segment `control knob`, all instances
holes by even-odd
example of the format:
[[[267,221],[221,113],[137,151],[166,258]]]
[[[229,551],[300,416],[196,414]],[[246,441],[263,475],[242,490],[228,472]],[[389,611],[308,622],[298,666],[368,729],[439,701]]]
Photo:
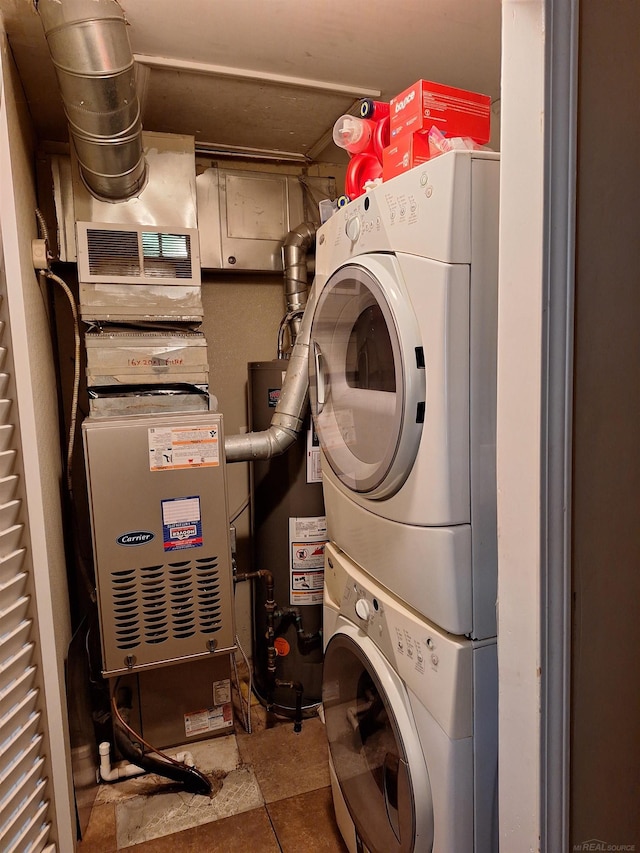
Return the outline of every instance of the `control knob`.
[[[358,617],[364,621],[369,621],[371,614],[371,610],[369,602],[365,598],[361,598],[356,601],[355,608],[356,613]]]
[[[352,216],[346,221],[345,230],[347,236],[351,242],[356,242],[360,236],[361,228],[361,223],[358,216]]]

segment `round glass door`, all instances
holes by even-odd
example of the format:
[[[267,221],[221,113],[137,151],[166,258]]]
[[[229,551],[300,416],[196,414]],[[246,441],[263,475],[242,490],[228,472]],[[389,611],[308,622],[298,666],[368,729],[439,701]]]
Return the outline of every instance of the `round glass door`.
[[[411,469],[419,443],[424,415],[425,375],[418,325],[402,284],[397,262],[392,255],[364,259],[341,268],[328,280],[319,297],[311,329],[310,398],[317,432],[324,453],[335,474],[349,489],[376,497],[386,497],[398,489]]]
[[[431,851],[433,836],[433,821],[431,795],[427,773],[417,736],[409,723],[403,701],[393,694],[393,681],[385,677],[388,666],[369,638],[352,639],[347,633],[338,632],[331,638],[326,650],[323,674],[323,703],[328,741],[334,768],[343,796],[359,837],[372,853],[411,853],[419,836],[421,851]],[[408,760],[410,754],[414,763],[413,768]]]

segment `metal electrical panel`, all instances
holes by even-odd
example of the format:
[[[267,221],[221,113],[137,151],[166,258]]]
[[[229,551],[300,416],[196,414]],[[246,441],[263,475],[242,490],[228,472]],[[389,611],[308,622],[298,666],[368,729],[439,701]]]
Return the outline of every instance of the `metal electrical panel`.
[[[108,676],[165,665],[227,651],[234,647],[231,558],[222,415],[207,412],[113,418],[88,418],[82,423],[98,598],[104,676]]]

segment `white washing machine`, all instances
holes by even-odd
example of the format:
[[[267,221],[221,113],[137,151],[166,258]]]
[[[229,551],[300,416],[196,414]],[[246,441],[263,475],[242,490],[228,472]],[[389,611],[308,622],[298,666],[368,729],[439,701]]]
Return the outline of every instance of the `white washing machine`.
[[[331,782],[337,822],[350,853],[494,853],[497,849],[497,665],[495,640],[474,641],[449,635],[411,611],[375,583],[331,543],[326,547],[324,617],[326,642],[323,683],[323,708],[330,753]]]
[[[479,638],[495,636],[496,562],[495,431],[499,154],[461,151],[445,154],[385,183],[336,212],[318,231],[315,282],[317,304],[311,331],[310,398],[321,449],[327,522],[330,539],[384,586],[448,632]]]

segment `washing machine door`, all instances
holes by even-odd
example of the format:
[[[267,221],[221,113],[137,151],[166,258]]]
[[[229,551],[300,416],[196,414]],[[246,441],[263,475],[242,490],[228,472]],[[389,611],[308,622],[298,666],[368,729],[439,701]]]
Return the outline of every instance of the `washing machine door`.
[[[337,269],[320,291],[311,330],[310,397],[317,434],[326,458],[336,475],[347,488],[372,498],[385,498],[396,492],[406,479],[416,458],[421,435],[425,409],[425,381],[424,354],[418,325],[397,259],[391,254],[372,254],[363,256]]]
[[[371,853],[430,853],[433,843],[433,808],[428,772],[411,712],[406,691],[400,679],[372,642],[350,623],[337,630],[327,645],[323,673],[323,703],[328,741],[335,772],[346,804],[359,837]]]

